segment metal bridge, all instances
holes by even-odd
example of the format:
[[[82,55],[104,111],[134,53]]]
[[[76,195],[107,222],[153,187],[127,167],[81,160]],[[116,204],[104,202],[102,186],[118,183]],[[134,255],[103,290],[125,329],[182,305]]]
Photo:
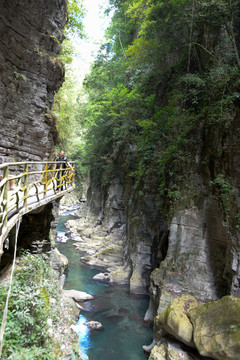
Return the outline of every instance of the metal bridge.
[[[67,165],[70,163],[73,169],[74,167],[74,162],[69,162],[68,164],[63,166],[64,162],[17,162],[13,163],[5,163],[0,165],[0,172],[1,176],[0,181],[0,259],[3,252],[3,244],[9,233],[16,223],[21,219],[23,215],[43,206],[61,197],[74,189],[74,171]],[[63,167],[66,166],[65,168],[55,170],[56,163]]]

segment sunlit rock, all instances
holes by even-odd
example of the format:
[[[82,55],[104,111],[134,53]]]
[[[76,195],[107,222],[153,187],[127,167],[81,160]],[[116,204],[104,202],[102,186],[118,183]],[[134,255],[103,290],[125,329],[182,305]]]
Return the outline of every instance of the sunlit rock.
[[[107,282],[109,282],[109,273],[100,273],[96,274],[93,278],[93,280]]]
[[[93,298],[93,296],[85,292],[80,291],[71,289],[73,290],[61,290],[63,291],[63,295],[67,297],[73,298],[74,300],[79,302],[83,301],[92,300]]]
[[[68,269],[68,260],[66,256],[60,253],[58,249],[56,248],[54,248],[51,252],[51,258],[50,256],[52,267],[53,265],[54,270],[55,270],[59,273],[60,283],[61,287],[63,287],[65,279]]]
[[[188,354],[186,351],[181,348],[181,345],[170,340],[166,341],[167,340],[161,340],[163,341],[155,345],[151,351],[150,356],[148,360],[197,360],[201,358],[199,355],[199,357],[192,354]]]
[[[181,295],[181,296],[173,300],[160,315],[157,316],[154,323],[162,325],[165,330],[172,335],[177,339],[189,346],[194,347],[193,338],[193,327],[187,315],[188,311],[198,306],[198,301],[193,296],[189,295]]]
[[[100,322],[96,321],[89,321],[84,324],[91,330],[101,330],[103,329],[103,325]]]
[[[232,296],[226,296],[217,301],[204,304],[189,311],[189,315],[194,328],[194,342],[200,354],[204,356],[208,356],[214,359],[221,360],[239,360],[240,356],[240,299]]]
[[[204,210],[194,207],[177,212],[170,225],[169,243],[167,256],[152,276],[153,288],[161,289],[160,293],[152,296],[158,302],[158,314],[162,312],[169,302],[174,298],[184,293],[190,293],[204,302],[212,300],[217,300],[222,293],[226,293],[226,281],[223,276],[225,260],[224,256],[226,245],[226,232],[222,225],[222,217],[221,212],[216,201],[209,199],[204,206]],[[211,243],[211,252],[208,244]],[[207,230],[203,226],[208,226]],[[218,225],[218,230],[215,229]]]
[[[123,267],[120,267],[116,270],[111,272],[110,275],[110,283],[121,284],[127,284],[129,283],[130,273],[131,270],[128,266],[127,268]]]
[[[144,278],[142,276],[142,268],[139,266],[135,266],[133,270],[132,277],[131,275],[130,282],[130,292],[136,294],[143,294],[146,288],[146,282]]]

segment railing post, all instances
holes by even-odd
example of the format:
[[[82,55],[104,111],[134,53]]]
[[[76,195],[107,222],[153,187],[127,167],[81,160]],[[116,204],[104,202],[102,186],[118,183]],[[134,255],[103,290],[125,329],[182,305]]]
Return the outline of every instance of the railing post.
[[[6,225],[7,227],[7,221],[8,203],[8,181],[6,181],[3,187],[3,207],[2,230]],[[8,179],[8,166],[6,166],[5,170],[4,168],[4,174],[3,172],[4,179]]]
[[[25,164],[24,181],[23,179],[24,193],[24,206],[27,206],[27,194],[28,190],[27,186],[28,174],[28,164]]]
[[[46,163],[45,171],[44,180],[44,198],[48,197],[47,196],[47,192],[48,176],[48,164]]]

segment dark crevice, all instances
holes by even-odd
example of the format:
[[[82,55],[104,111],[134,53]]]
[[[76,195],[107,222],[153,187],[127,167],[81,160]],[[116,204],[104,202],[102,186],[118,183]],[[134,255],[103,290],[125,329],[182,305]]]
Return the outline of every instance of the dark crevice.
[[[48,253],[51,249],[51,243],[49,233],[50,233],[51,223],[54,219],[52,212],[52,202],[41,208],[40,212],[34,211],[36,212],[29,213],[23,216],[20,226],[17,242],[17,255],[19,256],[22,250],[28,250],[32,253]],[[0,276],[4,273],[5,269],[9,267],[13,259],[14,248],[15,244],[16,230],[16,225],[9,233],[7,238],[4,243],[4,247],[3,248],[4,252],[2,255],[0,265]]]
[[[164,260],[167,254],[169,241],[169,230],[164,230],[160,232],[159,236],[154,236],[153,240],[152,249],[152,260],[153,268],[159,267],[160,263]]]

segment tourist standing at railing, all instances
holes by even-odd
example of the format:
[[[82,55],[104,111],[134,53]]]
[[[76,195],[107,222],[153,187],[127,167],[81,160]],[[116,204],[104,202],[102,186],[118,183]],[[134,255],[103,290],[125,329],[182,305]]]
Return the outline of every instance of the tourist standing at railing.
[[[74,169],[73,168],[69,162],[66,156],[64,151],[61,151],[59,156],[58,156],[56,160],[57,164],[55,164],[55,168],[57,171],[57,190],[60,189],[60,184],[61,186],[61,190],[63,190],[63,184],[61,181],[61,179],[64,175],[65,170],[68,166],[74,173]]]

